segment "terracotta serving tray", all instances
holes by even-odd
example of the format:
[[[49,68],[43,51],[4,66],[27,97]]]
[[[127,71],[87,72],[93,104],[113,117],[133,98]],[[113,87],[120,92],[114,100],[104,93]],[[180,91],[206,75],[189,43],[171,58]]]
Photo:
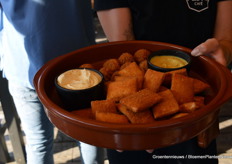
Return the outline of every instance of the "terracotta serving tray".
[[[34,79],[34,84],[39,97],[45,108],[47,115],[51,121],[60,131],[77,140],[101,147],[124,150],[141,150],[164,147],[182,142],[190,139],[198,135],[212,125],[217,119],[220,107],[223,104],[231,98],[232,98],[232,87],[228,86],[232,83],[232,75],[226,68],[205,56],[193,58],[192,65],[190,71],[190,75],[203,80],[210,84],[212,89],[206,98],[207,105],[204,108],[194,112],[184,117],[175,119],[159,121],[149,124],[130,124],[124,125],[99,122],[95,120],[79,114],[78,111],[69,112],[64,109],[55,89],[54,81],[55,77],[66,70],[79,67],[81,64],[90,63],[99,68],[100,68],[105,60],[112,58],[117,58],[124,52],[130,52],[132,53],[139,49],[144,48],[153,51],[164,49],[178,49],[190,53],[190,49],[176,45],[158,42],[146,41],[124,41],[122,42],[115,42],[99,44],[78,50],[64,55],[52,60],[43,66],[37,73]]]

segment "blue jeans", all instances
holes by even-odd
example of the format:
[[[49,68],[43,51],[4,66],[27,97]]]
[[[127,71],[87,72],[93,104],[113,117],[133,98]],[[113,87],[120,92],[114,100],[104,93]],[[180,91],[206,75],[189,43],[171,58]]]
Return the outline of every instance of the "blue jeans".
[[[104,149],[102,148],[97,147],[81,142],[79,143],[80,147],[82,163],[85,164],[104,164]]]
[[[35,91],[35,90],[25,87],[19,86],[16,84],[9,82],[9,90],[13,98],[17,111],[18,115],[19,115],[26,138],[26,144],[27,164],[54,164],[53,155],[53,139],[54,134],[53,132],[54,128],[52,124],[47,117],[44,110],[43,106],[39,100]],[[104,162],[103,149],[90,145],[80,142],[80,145],[82,157],[81,157],[84,164],[101,164]]]

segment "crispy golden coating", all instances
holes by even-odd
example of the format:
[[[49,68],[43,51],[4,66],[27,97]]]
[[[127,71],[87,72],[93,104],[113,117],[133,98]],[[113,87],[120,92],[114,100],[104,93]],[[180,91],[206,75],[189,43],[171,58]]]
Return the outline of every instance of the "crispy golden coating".
[[[194,77],[194,94],[198,94],[210,88],[210,85],[198,79],[195,79]]]
[[[201,107],[197,104],[199,103],[193,102],[186,102],[188,103],[181,104],[180,107],[180,112],[186,113],[190,113],[195,111],[196,110],[200,108]]]
[[[189,77],[179,74],[173,74],[172,79],[171,90],[175,97],[178,103],[181,104],[194,101],[194,96],[193,83],[193,79]]]
[[[159,102],[161,100],[161,96],[160,96],[157,94],[148,89],[143,89],[135,93],[121,99],[120,102],[120,103],[124,105],[132,111],[134,112],[138,112],[146,110],[151,107],[155,104]]]
[[[81,64],[83,65],[79,66],[79,68],[88,68],[95,69],[95,67],[91,64]]]
[[[139,63],[139,65],[140,69],[145,72],[147,71],[148,67],[147,60],[145,60]]]
[[[97,111],[100,112],[116,113],[117,113],[116,103],[114,101],[110,100],[98,100],[94,101],[91,101],[91,105],[92,111],[95,117],[97,115],[95,115]]]
[[[98,112],[97,110],[96,115],[96,120],[109,123],[125,124],[129,123],[129,121],[127,117],[125,115],[114,113]]]
[[[160,87],[157,92],[160,92],[170,89],[164,86],[160,86]]]
[[[155,121],[153,115],[152,117],[152,112],[149,110],[147,110],[139,112],[134,112],[129,109],[124,105],[122,104],[118,104],[117,106],[119,111],[125,115],[126,115],[128,119],[129,119],[131,123],[136,124],[140,124],[151,123]]]
[[[137,63],[139,63],[145,60],[147,60],[147,59],[151,52],[149,50],[145,49],[141,49],[137,50],[134,54],[134,58]]]
[[[120,64],[118,60],[116,59],[108,59],[108,60],[104,62],[103,67],[108,71],[112,72],[112,73],[120,69]]]
[[[180,113],[176,114],[172,117],[170,118],[173,119],[183,117],[189,114],[190,113]]]
[[[131,63],[124,68],[118,71],[117,74],[119,76],[123,76],[136,77],[138,80],[138,89],[141,89],[143,84],[144,74],[144,73],[135,62],[133,62]]]
[[[120,70],[123,69],[132,63],[133,62],[128,62],[124,63],[122,66],[121,64]]]
[[[124,52],[126,53],[122,53],[119,57],[118,60],[121,65],[122,65],[128,62],[134,62],[134,58],[133,55],[127,52]]]
[[[131,78],[127,77],[129,78],[124,78],[124,80],[112,81],[109,82],[107,86],[107,99],[109,99],[113,100],[118,101],[122,98],[129,95],[134,93],[137,92],[138,89],[137,84],[137,79],[132,77],[133,78]]]
[[[113,72],[111,72],[104,67],[102,67],[99,71],[103,74],[105,81],[109,81],[111,79],[112,73]]]
[[[157,92],[161,85],[164,79],[165,75],[164,73],[149,69],[148,69],[145,74],[144,79],[143,88],[147,88],[154,92]]]
[[[122,81],[130,79],[138,79],[136,77],[130,76],[114,76],[113,81]]]
[[[159,93],[159,94],[162,98],[162,99],[158,104],[154,105],[152,109],[154,118],[157,119],[168,116],[172,115],[178,112],[179,112],[179,106],[175,98],[170,90],[169,89],[164,91]]]
[[[133,62],[131,63],[124,68],[120,70],[119,70],[117,74],[121,76],[144,76],[144,73],[135,62]]]
[[[185,116],[199,109],[205,105],[204,99],[206,98],[199,94],[210,88],[208,84],[200,80],[188,76],[188,72],[185,68],[164,73],[149,69],[147,65],[147,58],[151,51],[144,49],[140,49],[133,54],[126,52],[121,54],[118,59],[110,59],[105,62],[99,71],[104,75],[105,83],[106,100],[91,101],[92,114],[85,111],[77,113],[81,116],[88,118],[94,118],[99,121],[111,123],[124,124],[132,123],[135,124],[151,123],[161,119],[171,119]],[[90,64],[84,64],[79,67],[91,68]]]
[[[181,74],[187,76],[187,70],[184,68],[176,70],[173,71],[170,71],[165,73],[165,76],[163,84],[166,86],[170,86],[172,78],[172,75],[175,74]]]
[[[205,97],[201,96],[194,96],[194,101],[196,102],[199,107],[200,108],[204,106],[205,106],[205,102],[203,101],[205,101]]]
[[[141,76],[142,77],[128,76],[114,76],[113,81],[120,81],[130,79],[136,79],[137,83],[137,90],[140,90],[143,84],[143,77]]]

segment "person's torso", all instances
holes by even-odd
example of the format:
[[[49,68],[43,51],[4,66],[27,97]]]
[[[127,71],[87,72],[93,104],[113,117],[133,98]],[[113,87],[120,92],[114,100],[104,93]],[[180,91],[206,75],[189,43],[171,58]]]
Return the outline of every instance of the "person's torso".
[[[152,40],[173,43],[192,48],[209,38],[213,36],[214,27],[217,8],[217,0],[158,0],[149,0],[145,1],[141,0],[128,0],[132,12],[133,18],[133,23],[134,31],[136,39],[141,40]]]

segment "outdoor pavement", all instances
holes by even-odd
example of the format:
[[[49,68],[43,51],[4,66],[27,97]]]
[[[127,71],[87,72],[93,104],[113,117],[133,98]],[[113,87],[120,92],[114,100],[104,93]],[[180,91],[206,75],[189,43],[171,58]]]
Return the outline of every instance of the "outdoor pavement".
[[[220,120],[220,134],[217,139],[218,151],[219,164],[232,164],[232,110],[232,99],[221,107],[219,118]],[[55,164],[81,164],[80,157],[80,153],[79,148],[74,140],[61,133],[57,128],[53,128],[55,129],[54,142],[54,154]],[[106,41],[106,39],[97,19],[95,19],[96,26],[96,30],[97,42],[101,43]],[[9,139],[8,132],[6,131],[5,135],[5,139],[7,144],[8,150],[13,161],[8,163],[9,164],[16,164],[16,161],[15,163],[13,157],[13,152],[10,140]],[[4,120],[4,116],[2,111],[0,109],[0,123]],[[108,161],[106,157],[105,164],[108,164]]]

